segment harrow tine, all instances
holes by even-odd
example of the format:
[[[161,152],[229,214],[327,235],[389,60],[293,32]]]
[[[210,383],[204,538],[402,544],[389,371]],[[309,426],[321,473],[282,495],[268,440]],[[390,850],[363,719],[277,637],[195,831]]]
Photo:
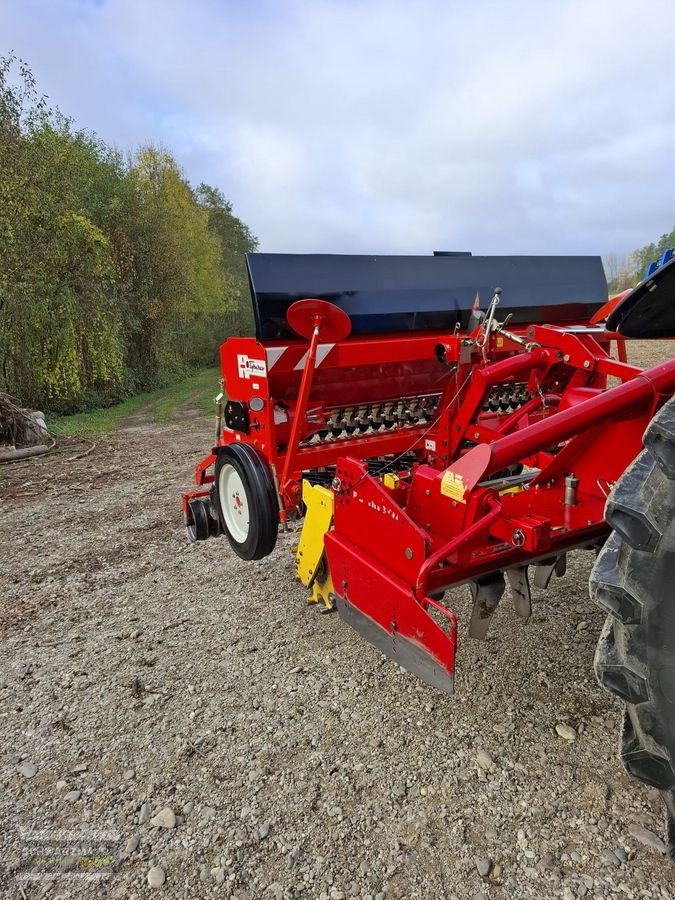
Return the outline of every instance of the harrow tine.
[[[469,629],[469,637],[478,640],[486,640],[492,616],[505,590],[505,581],[502,572],[497,572],[469,584],[474,602]]]
[[[527,622],[531,616],[532,612],[531,593],[528,575],[528,569],[526,565],[522,567],[512,568],[506,570],[506,574],[513,597],[514,606],[517,616]]]
[[[543,561],[535,566],[534,586],[543,589],[547,589],[554,574],[561,578],[566,572],[566,554],[562,554],[552,559]]]

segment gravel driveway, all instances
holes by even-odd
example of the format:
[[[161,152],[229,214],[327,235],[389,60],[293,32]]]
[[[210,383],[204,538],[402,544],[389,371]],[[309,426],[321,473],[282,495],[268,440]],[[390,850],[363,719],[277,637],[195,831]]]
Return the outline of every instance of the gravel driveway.
[[[253,564],[237,560],[223,539],[189,546],[183,532],[178,498],[210,441],[212,423],[184,405],[177,420],[161,427],[138,415],[124,429],[103,438],[87,458],[73,460],[78,448],[0,470],[0,713],[2,725],[2,789],[0,793],[0,889],[6,897],[313,898],[410,898],[669,898],[675,895],[675,872],[662,855],[659,799],[627,778],[616,758],[618,705],[595,685],[591,659],[604,616],[588,602],[589,554],[573,554],[567,575],[545,592],[535,590],[535,611],[529,625],[519,624],[508,601],[499,608],[487,643],[464,640],[470,611],[467,588],[447,595],[461,621],[456,694],[451,698],[423,685],[378,654],[340,621],[306,606],[304,589],[294,580],[293,535],[283,535],[272,557]]]

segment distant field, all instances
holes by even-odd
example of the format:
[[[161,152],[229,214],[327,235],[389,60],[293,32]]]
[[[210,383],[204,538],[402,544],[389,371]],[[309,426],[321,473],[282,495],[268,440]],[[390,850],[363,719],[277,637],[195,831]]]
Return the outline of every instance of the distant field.
[[[67,416],[49,416],[47,422],[48,428],[57,436],[69,437],[77,435],[94,436],[113,431],[131,416],[142,412],[150,419],[158,423],[164,423],[169,420],[180,405],[191,399],[192,406],[207,413],[213,411],[213,400],[219,390],[220,374],[216,367],[202,370],[194,375],[174,385],[134,396],[115,406]]]

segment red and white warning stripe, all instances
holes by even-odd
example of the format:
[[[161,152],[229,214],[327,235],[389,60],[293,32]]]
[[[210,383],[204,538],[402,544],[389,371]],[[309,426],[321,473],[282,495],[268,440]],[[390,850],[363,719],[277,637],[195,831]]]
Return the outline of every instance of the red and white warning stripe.
[[[285,371],[298,371],[304,368],[309,350],[303,350],[302,346],[287,346],[270,347],[266,348],[267,366],[268,373],[277,365],[284,355],[283,363],[278,367]],[[335,346],[335,343],[318,344],[317,349],[315,366],[319,367],[326,359]]]

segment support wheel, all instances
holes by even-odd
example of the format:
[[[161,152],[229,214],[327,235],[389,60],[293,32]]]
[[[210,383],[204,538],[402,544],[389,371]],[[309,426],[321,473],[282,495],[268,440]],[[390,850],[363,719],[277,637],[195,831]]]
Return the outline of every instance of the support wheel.
[[[591,597],[609,613],[595,656],[595,670],[600,684],[625,702],[625,711],[620,750],[622,760],[629,774],[663,791],[666,804],[666,836],[671,857],[675,861],[675,624],[675,517],[675,397],[658,412],[645,433],[645,449],[625,472],[607,501],[606,518],[614,530],[599,556],[591,577]]]
[[[279,516],[277,497],[269,471],[259,455],[253,448],[243,444],[232,444],[220,452],[215,465],[216,506],[222,529],[235,553],[244,560],[260,559],[270,554],[274,548],[277,540]]]

